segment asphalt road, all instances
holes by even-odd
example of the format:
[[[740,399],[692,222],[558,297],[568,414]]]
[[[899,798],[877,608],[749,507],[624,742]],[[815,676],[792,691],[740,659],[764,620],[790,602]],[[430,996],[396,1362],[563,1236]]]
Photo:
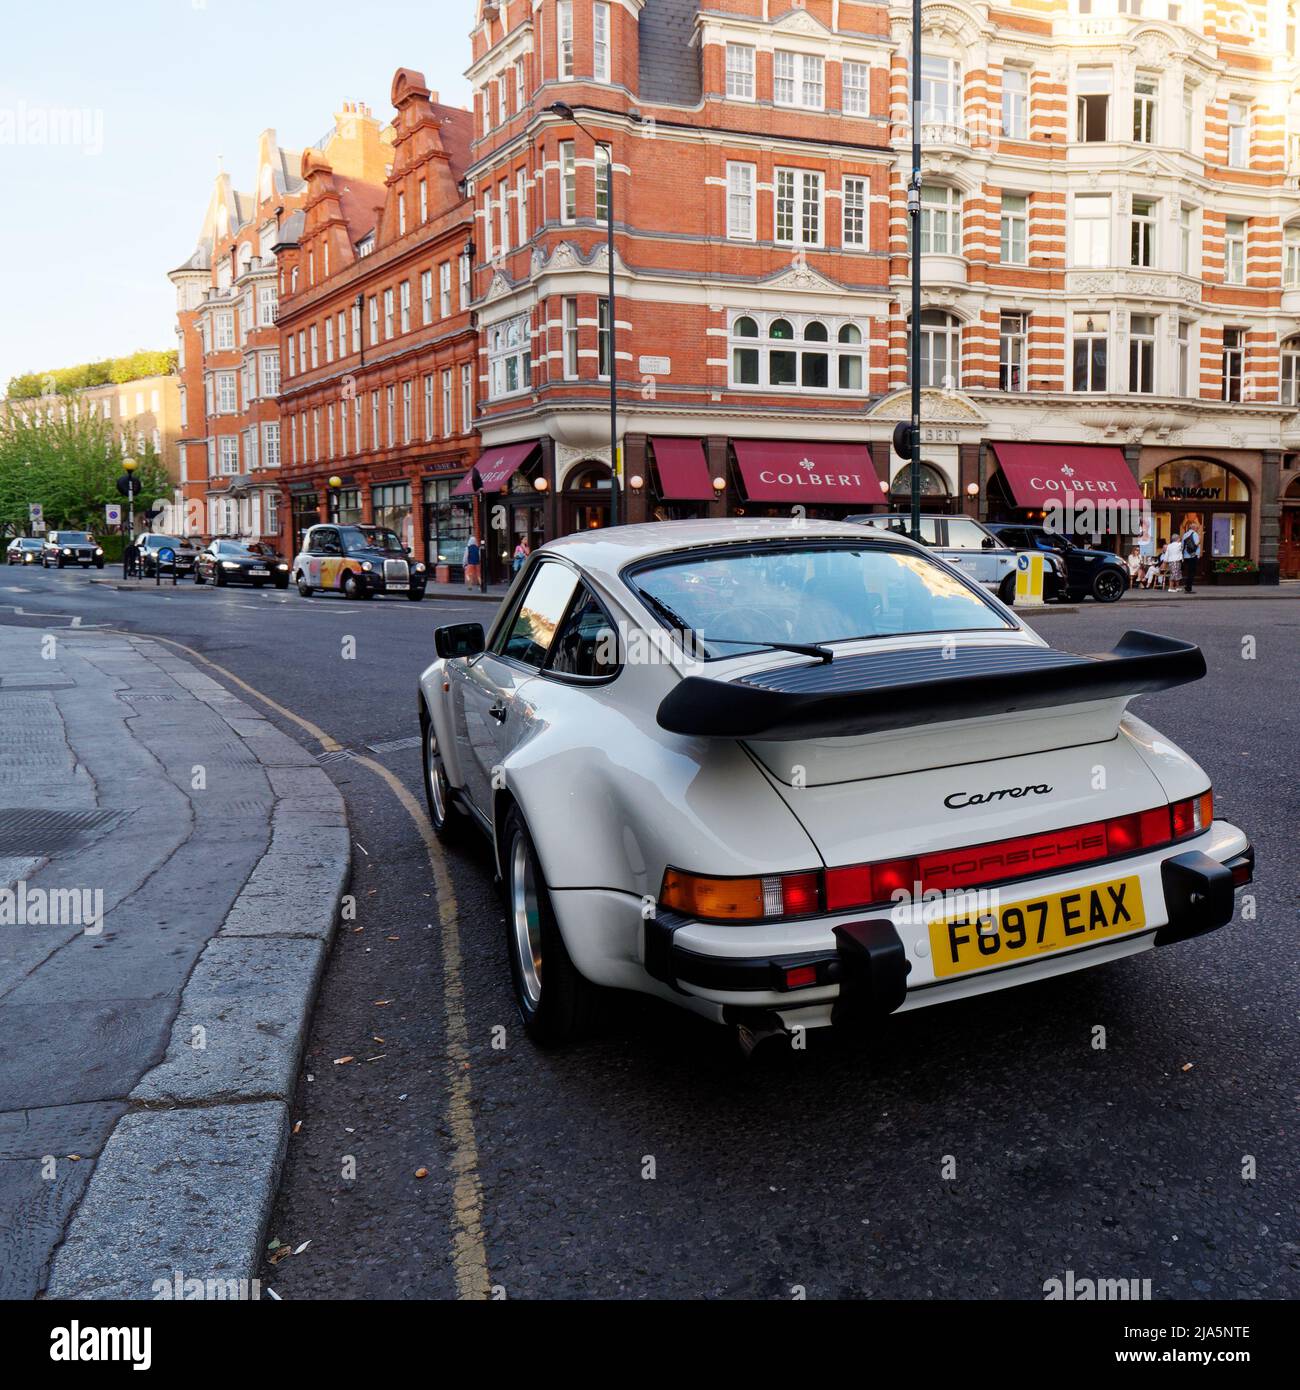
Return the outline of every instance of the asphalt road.
[[[1105,650],[1129,626],[1200,640],[1211,666],[1207,681],[1137,702],[1137,710],[1197,757],[1214,779],[1217,813],[1245,827],[1259,851],[1255,917],[1200,940],[1066,978],[895,1018],[866,1042],[814,1034],[804,1053],[773,1047],[744,1062],[726,1034],[656,1004],[629,999],[599,1038],[564,1053],[539,1053],[521,1035],[510,1004],[502,915],[485,849],[453,853],[441,914],[424,844],[412,819],[381,775],[352,757],[324,759],[350,805],[357,917],[337,938],[308,1047],[291,1149],[271,1234],[300,1254],[264,1268],[263,1279],[282,1297],[454,1297],[478,1247],[492,1287],[508,1297],[888,1297],[1039,1298],[1051,1277],[1151,1278],[1154,1298],[1295,1298],[1300,1291],[1295,1195],[1295,889],[1300,866],[1293,710],[1300,683],[1300,604],[1245,600],[1052,612],[1039,621],[1050,641],[1075,651]],[[435,623],[488,618],[491,605],[441,600],[359,603],[230,589],[124,593],[88,584],[83,574],[0,571],[0,622],[56,628],[76,618],[180,641],[387,769],[420,797],[419,749],[366,750],[415,735],[415,677],[431,656]],[[466,1060],[448,1068],[459,1025],[465,1028]],[[462,962],[445,951],[450,908]]]

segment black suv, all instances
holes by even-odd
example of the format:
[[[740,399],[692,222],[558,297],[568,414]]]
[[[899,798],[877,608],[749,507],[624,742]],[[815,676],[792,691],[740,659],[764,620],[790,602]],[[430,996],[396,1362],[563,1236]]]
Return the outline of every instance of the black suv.
[[[41,562],[45,569],[52,564],[59,569],[76,564],[88,568],[92,565],[102,569],[104,565],[104,553],[102,547],[98,546],[91,534],[83,531],[50,531],[47,536],[42,549]]]
[[[987,528],[1018,550],[1037,549],[1055,554],[1063,560],[1066,568],[1069,600],[1077,600],[1090,595],[1100,602],[1107,603],[1116,601],[1123,596],[1129,585],[1128,566],[1116,555],[1107,551],[1079,546],[1067,536],[1040,527],[1011,523],[995,523]]]
[[[148,533],[137,536],[135,543],[137,549],[136,572],[138,577],[148,578],[157,576],[160,552],[165,549],[173,552],[172,565],[163,564],[163,574],[171,575],[173,564],[177,577],[193,574],[198,552],[193,544],[183,539],[162,534]]]

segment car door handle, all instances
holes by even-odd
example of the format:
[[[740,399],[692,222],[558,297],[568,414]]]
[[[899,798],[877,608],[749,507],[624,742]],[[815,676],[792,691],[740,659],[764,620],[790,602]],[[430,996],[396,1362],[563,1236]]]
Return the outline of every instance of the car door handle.
[[[489,714],[499,722],[503,722],[507,719],[508,709],[503,701],[499,700],[489,708]]]

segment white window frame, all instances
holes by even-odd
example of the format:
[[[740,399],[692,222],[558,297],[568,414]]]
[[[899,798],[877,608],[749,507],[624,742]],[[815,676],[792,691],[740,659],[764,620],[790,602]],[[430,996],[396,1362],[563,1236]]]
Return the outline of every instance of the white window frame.
[[[1004,191],[1001,196],[1000,223],[1000,259],[1003,264],[1024,266],[1028,264],[1029,198],[1026,194]]]
[[[1158,263],[1157,230],[1160,206],[1157,200],[1150,198],[1133,198],[1130,205],[1129,265],[1134,268],[1147,269],[1154,268]],[[1139,207],[1144,207],[1146,211],[1139,211]]]
[[[824,230],[825,178],[822,171],[780,167],[774,170],[774,240],[777,245],[819,247],[824,246]],[[809,236],[809,211],[815,218],[815,235]],[[783,217],[788,220],[789,236],[782,235]],[[788,192],[782,187],[788,184]]]
[[[725,93],[729,100],[753,101],[755,97],[755,50],[753,46],[728,42],[725,47]]]
[[[1135,143],[1150,144],[1157,143],[1159,132],[1159,80],[1154,74],[1138,72],[1134,78],[1133,125],[1133,139]],[[1142,90],[1143,86],[1150,87],[1149,91]]]
[[[1113,256],[1112,237],[1111,194],[1075,194],[1071,211],[1071,266],[1084,268],[1107,267],[1111,265]],[[1079,210],[1081,205],[1086,203],[1092,211],[1104,207],[1104,216],[1081,217]]]
[[[845,176],[842,181],[841,195],[842,209],[842,246],[866,249],[869,239],[869,180],[864,176]]]
[[[261,425],[262,437],[262,459],[264,467],[279,467],[281,462],[281,444],[280,423],[277,421],[265,422]]]
[[[557,73],[560,80],[571,80],[574,76],[574,46],[573,5],[571,0],[557,0],[556,11],[556,29]]]
[[[440,316],[445,319],[451,316],[451,261],[444,261],[439,264],[439,294]]]
[[[411,289],[411,283],[409,279],[404,279],[400,282],[399,293],[399,306],[401,331],[404,335],[410,331]]]
[[[922,255],[941,255],[960,256],[962,252],[962,192],[951,185],[923,184],[921,191],[920,243]]]
[[[825,110],[825,64],[822,56],[777,48],[773,54],[773,105],[790,109]]]
[[[450,368],[442,370],[441,379],[442,411],[442,437],[449,438],[454,432],[454,423],[452,411],[452,373]]]
[[[1227,130],[1227,145],[1226,154],[1228,166],[1235,168],[1248,168],[1250,161],[1250,132],[1251,110],[1250,103],[1243,100],[1231,100],[1226,103],[1225,119]]]
[[[1242,285],[1246,283],[1248,232],[1247,220],[1240,218],[1229,218],[1224,221],[1223,258],[1223,275],[1225,284]],[[1241,229],[1239,234],[1233,233],[1230,229],[1237,226]]]
[[[1006,139],[1023,140],[1027,138],[1028,130],[1029,75],[1026,69],[1015,66],[1005,66],[1002,75],[1001,108],[1001,136]],[[1014,79],[1009,85],[1008,78]]]
[[[608,85],[611,80],[611,60],[612,42],[610,5],[604,0],[594,0],[592,16],[593,71],[593,79],[597,84]]]
[[[1069,360],[1069,389],[1078,393],[1099,394],[1107,391],[1112,377],[1110,346],[1110,315],[1107,310],[1094,313],[1083,311],[1073,316]],[[1078,384],[1080,379],[1076,369],[1076,345],[1081,342],[1091,342],[1101,340],[1105,345],[1103,368],[1103,379],[1098,382],[1096,375],[1096,364],[1092,350],[1088,349],[1083,385]],[[1094,329],[1080,331],[1076,322],[1078,318],[1093,319]],[[1096,327],[1099,320],[1102,327]]]
[[[235,414],[239,412],[238,373],[231,371],[223,371],[215,373],[215,414]]]
[[[833,396],[860,396],[866,393],[869,367],[870,325],[865,319],[839,319],[835,316],[742,310],[731,313],[728,328],[728,370],[729,390],[768,393],[785,391]],[[808,383],[809,359],[825,359],[826,386]],[[757,381],[744,381],[739,367],[741,353],[752,355],[756,366]],[[773,354],[789,359],[793,375],[773,381]],[[738,333],[740,323],[752,321],[757,333],[753,336]],[[783,324],[789,328],[792,336],[771,337],[773,327]],[[807,338],[811,326],[819,324],[826,338]],[[856,384],[842,385],[845,375],[856,378]]]
[[[999,322],[999,391],[1018,394],[1028,389],[1027,372],[1028,346],[1028,314],[1023,311],[1001,311]]]
[[[726,167],[727,235],[729,239],[752,241],[757,238],[757,165],[749,163],[729,162]]]
[[[961,64],[957,58],[944,55],[929,54],[922,57],[921,70],[921,124],[935,124],[959,127],[964,126],[963,79]]]
[[[489,387],[491,399],[497,400],[515,396],[532,389],[530,315],[526,312],[488,326],[486,333],[488,345]]]
[[[238,476],[240,469],[238,435],[222,435],[217,438],[217,466],[219,476]]]
[[[576,297],[565,297],[562,302],[561,343],[561,357],[562,375],[565,380],[576,380],[579,376],[579,348],[578,301]]]
[[[571,225],[577,220],[576,151],[575,141],[561,141],[559,148],[560,201],[560,220],[562,224]]]
[[[1131,314],[1129,324],[1128,353],[1128,365],[1129,379],[1127,385],[1129,394],[1154,394],[1157,386],[1158,372],[1157,341],[1160,323],[1157,315]],[[1135,381],[1135,376],[1140,376],[1142,364],[1138,355],[1147,357],[1150,386],[1144,389],[1139,380]],[[1137,330],[1137,322],[1143,319],[1151,319],[1150,332]]]
[[[260,368],[261,394],[264,398],[278,396],[280,388],[280,359],[278,350],[264,351],[259,354]]]
[[[427,269],[421,272],[421,309],[422,325],[430,325],[433,321],[433,274],[432,269]]]
[[[867,116],[871,113],[871,67],[869,63],[845,59],[841,67],[841,106],[843,114]]]

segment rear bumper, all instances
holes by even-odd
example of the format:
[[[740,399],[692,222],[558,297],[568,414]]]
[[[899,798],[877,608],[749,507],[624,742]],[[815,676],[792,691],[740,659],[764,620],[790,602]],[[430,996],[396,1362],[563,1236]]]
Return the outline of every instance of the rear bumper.
[[[1143,929],[1072,949],[1040,954],[1019,962],[937,979],[924,947],[925,929],[912,922],[909,908],[895,909],[868,918],[849,916],[797,925],[805,950],[771,949],[783,936],[787,941],[797,928],[715,927],[663,912],[644,923],[643,965],[650,977],[680,994],[721,1006],[724,1018],[750,1018],[756,1009],[810,1026],[851,1023],[1056,975],[1206,934],[1230,922],[1235,912],[1234,890],[1251,881],[1255,854],[1240,830],[1217,821],[1209,832],[1182,846],[1103,866],[1086,876],[1060,875],[1007,889],[1017,897],[1066,892],[1121,871],[1140,874],[1147,911]]]

